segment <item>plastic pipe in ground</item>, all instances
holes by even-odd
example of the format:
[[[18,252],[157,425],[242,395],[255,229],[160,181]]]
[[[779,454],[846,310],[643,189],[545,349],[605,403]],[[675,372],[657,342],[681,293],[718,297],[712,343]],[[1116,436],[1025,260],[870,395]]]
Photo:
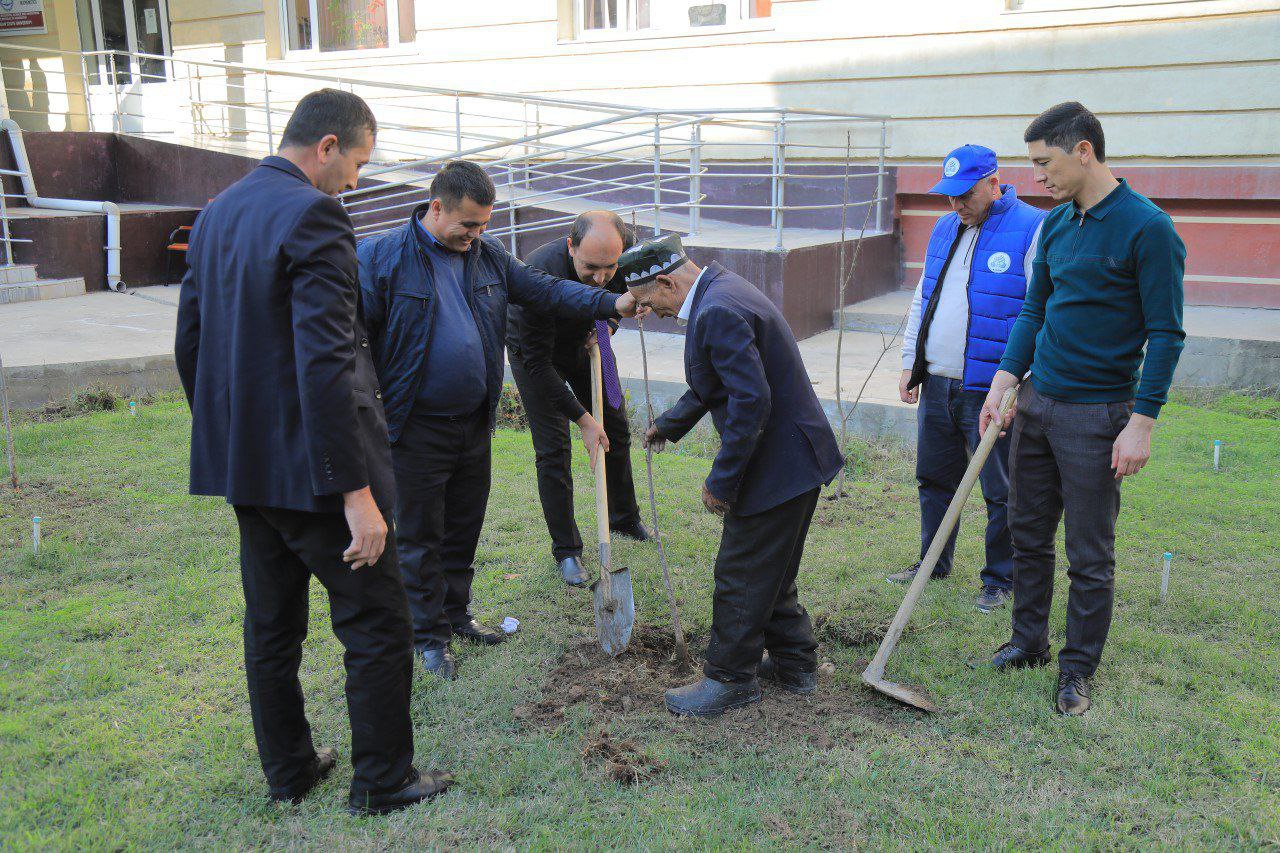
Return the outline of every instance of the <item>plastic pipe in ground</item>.
[[[121,274],[121,239],[120,210],[117,204],[111,202],[45,198],[38,196],[24,143],[20,126],[13,119],[2,119],[0,123],[0,128],[8,135],[18,171],[22,173],[20,178],[26,202],[33,208],[54,209],[105,214],[106,218],[107,285],[112,291],[122,292],[125,288]]]

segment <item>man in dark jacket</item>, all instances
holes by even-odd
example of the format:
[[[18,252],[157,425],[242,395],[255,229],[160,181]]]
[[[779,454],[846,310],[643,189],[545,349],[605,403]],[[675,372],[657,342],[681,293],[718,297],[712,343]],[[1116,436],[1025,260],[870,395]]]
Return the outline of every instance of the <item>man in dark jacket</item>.
[[[590,344],[599,339],[603,364],[606,477],[611,531],[645,542],[650,537],[640,518],[632,477],[629,422],[609,339],[617,324],[560,317],[529,307],[510,305],[509,318],[507,341],[510,365],[530,422],[541,505],[552,542],[554,559],[565,583],[578,587],[588,582],[581,560],[583,545],[574,514],[569,422],[578,423],[588,449],[601,445],[599,434],[602,428],[587,407],[591,404]],[[540,247],[525,258],[528,265],[554,276],[620,292],[621,287],[612,287],[619,257],[633,241],[629,228],[615,213],[599,209],[581,214],[572,225],[568,238],[555,240]]]
[[[701,492],[705,507],[725,519],[716,565],[712,630],[702,680],[666,692],[667,709],[681,715],[709,716],[761,700],[759,676],[772,679],[788,691],[806,695],[816,688],[816,642],[807,612],[799,602],[796,579],[806,536],[822,485],[832,480],[843,464],[835,437],[813,390],[794,337],[778,309],[756,287],[715,263],[702,270],[685,257],[679,239],[671,235],[640,243],[621,256],[619,273],[642,307],[686,322],[685,367],[689,390],[646,434],[646,443],[660,450],[667,440],[678,441],[709,411],[722,442]]]
[[[350,93],[323,89],[302,98],[286,127],[280,151],[211,202],[196,221],[180,301],[175,356],[192,414],[190,485],[192,494],[225,496],[237,513],[245,604],[245,664],[256,741],[272,799],[297,802],[331,771],[337,758],[333,749],[314,749],[297,675],[307,626],[309,580],[314,575],[329,593],[334,631],[345,648],[346,693],[352,732],[352,812],[381,812],[413,804],[447,788],[448,774],[419,774],[412,765],[413,747],[409,710],[412,651],[409,616],[393,543],[386,541],[395,491],[382,408],[361,319],[352,223],[333,195],[354,187],[359,168],[368,161],[377,125],[366,103]]]
[[[634,298],[545,275],[518,262],[496,240],[481,237],[491,216],[496,193],[490,177],[475,163],[451,160],[432,180],[431,201],[416,208],[406,224],[359,244],[359,271],[375,365],[382,385],[398,491],[396,530],[401,569],[414,623],[414,644],[428,672],[452,679],[457,666],[447,647],[454,635],[489,646],[503,641],[504,634],[479,624],[469,613],[474,558],[484,518],[491,478],[491,440],[501,388],[508,299],[551,313],[583,319],[609,319],[634,314]]]

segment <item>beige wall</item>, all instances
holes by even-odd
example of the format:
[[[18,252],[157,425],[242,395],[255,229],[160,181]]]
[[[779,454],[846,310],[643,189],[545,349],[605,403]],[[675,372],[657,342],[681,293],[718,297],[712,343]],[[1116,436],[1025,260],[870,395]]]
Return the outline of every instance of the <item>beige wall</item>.
[[[462,4],[417,0],[418,49],[284,62],[291,67],[450,87],[523,92],[666,107],[775,105],[892,114],[891,155],[900,161],[935,157],[961,142],[982,140],[1007,155],[1022,155],[1021,133],[1030,118],[1052,103],[1077,98],[1098,112],[1107,128],[1113,157],[1155,160],[1270,162],[1280,159],[1280,3],[1275,0],[1195,0],[1135,5],[1123,0],[1095,9],[1096,0],[1022,0],[1020,11],[1008,11],[1007,0],[899,0],[872,4],[842,0],[777,0],[767,29],[733,33],[583,42],[563,37],[565,0],[495,0]]]
[[[25,50],[21,48],[40,48],[74,53],[81,51],[74,0],[45,0],[44,10],[47,33],[13,37],[0,37],[0,61],[2,65],[7,112],[27,130],[87,130],[83,100],[83,85],[79,58]]]
[[[1005,155],[1022,156],[1021,132],[1031,117],[1053,102],[1079,98],[1103,117],[1113,158],[1173,162],[1280,162],[1280,0],[1192,0],[1138,4],[1117,0],[1096,9],[1097,0],[1021,0],[1019,12],[1006,9],[1012,0],[898,0],[873,4],[843,0],[774,0],[774,15],[763,28],[709,35],[674,35],[603,41],[573,40],[567,13],[572,0],[490,0],[460,4],[417,0],[417,43],[386,51],[275,60],[273,66],[448,87],[522,92],[663,107],[763,106],[814,107],[892,115],[891,156],[900,161],[931,159],[965,141],[984,141]],[[176,56],[260,64],[281,55],[277,0],[170,0],[171,33]],[[0,52],[6,43],[79,49],[73,0],[47,0],[50,35],[0,40]],[[79,92],[78,66],[68,77],[72,93]],[[46,62],[44,72],[61,74],[62,64]]]

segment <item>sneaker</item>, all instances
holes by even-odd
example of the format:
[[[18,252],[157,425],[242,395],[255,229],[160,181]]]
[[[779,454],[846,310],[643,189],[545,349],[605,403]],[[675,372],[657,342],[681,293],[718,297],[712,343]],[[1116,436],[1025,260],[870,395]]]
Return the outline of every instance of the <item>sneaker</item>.
[[[1002,588],[991,586],[984,586],[981,592],[975,599],[975,606],[980,612],[988,613],[995,609],[1005,607],[1010,596],[1009,591]]]
[[[917,562],[908,568],[885,577],[887,582],[902,584],[910,584],[914,579],[921,563]]]
[[[910,584],[914,579],[920,567],[920,562],[918,561],[910,567],[902,571],[890,575],[886,577],[886,581],[893,583],[904,584]],[[930,579],[933,580],[941,580],[947,576],[940,573],[935,569]]]

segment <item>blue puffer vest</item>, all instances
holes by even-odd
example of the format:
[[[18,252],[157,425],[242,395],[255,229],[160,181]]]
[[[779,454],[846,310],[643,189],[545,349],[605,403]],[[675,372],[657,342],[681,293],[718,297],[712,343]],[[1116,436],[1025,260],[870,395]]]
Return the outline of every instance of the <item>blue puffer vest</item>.
[[[967,288],[969,315],[963,376],[964,390],[988,391],[1006,345],[1010,331],[1022,307],[1027,285],[1024,273],[1024,262],[1037,228],[1047,214],[1018,199],[1012,186],[1002,185],[1003,196],[994,202],[987,219],[981,224],[973,254],[970,277]],[[922,316],[928,316],[929,304],[961,230],[958,214],[951,213],[941,218],[933,230],[926,254],[922,292]],[[922,341],[927,330],[921,329]]]

